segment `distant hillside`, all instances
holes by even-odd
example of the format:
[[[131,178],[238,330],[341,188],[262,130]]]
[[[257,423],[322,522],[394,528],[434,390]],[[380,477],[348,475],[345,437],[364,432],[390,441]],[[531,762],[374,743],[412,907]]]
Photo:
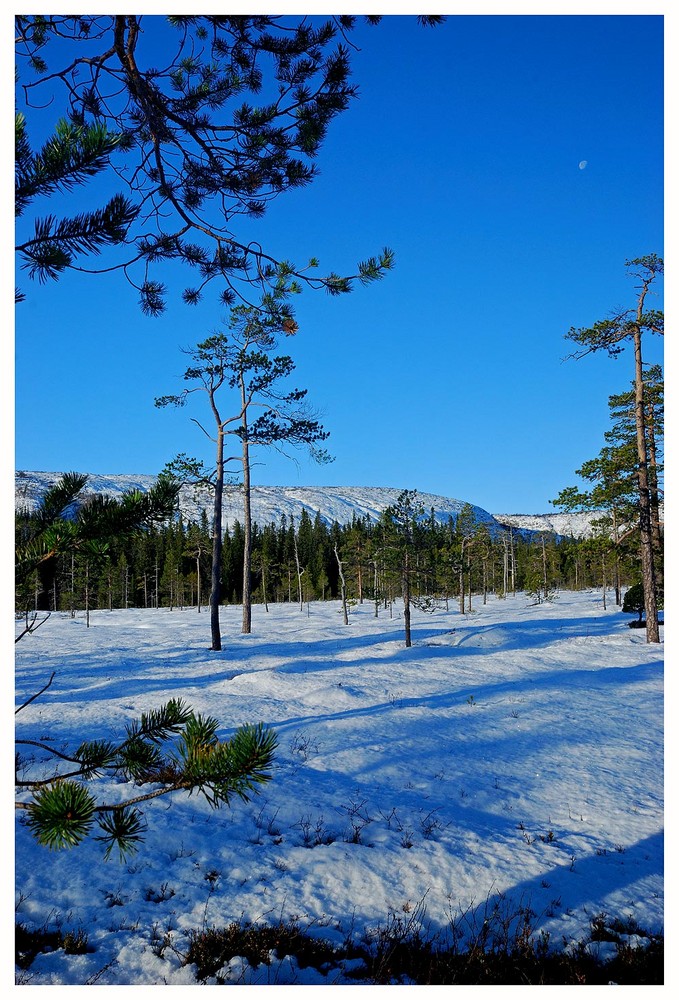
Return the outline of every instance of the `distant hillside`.
[[[559,535],[578,538],[591,536],[592,530],[591,522],[602,514],[582,513],[552,513],[548,514],[494,514],[495,519],[502,524],[510,527],[537,532],[552,532]]]
[[[273,487],[255,486],[252,491],[252,519],[261,526],[280,522],[282,518],[298,520],[304,509],[313,518],[318,514],[325,523],[350,523],[354,517],[376,521],[387,507],[395,503],[402,490],[394,488],[366,487]],[[472,505],[477,520],[487,524],[494,533],[506,525],[526,532],[547,531],[579,538],[590,534],[591,515],[493,515],[476,505]],[[157,480],[154,475],[91,475],[84,493],[117,496],[134,488],[146,492]],[[31,509],[49,487],[59,479],[63,473],[20,471],[15,476],[15,506]],[[186,520],[197,521],[204,509],[210,515],[212,499],[210,491],[205,488],[183,486],[180,495],[180,510]],[[466,501],[418,492],[418,498],[428,515],[433,509],[435,520],[446,524],[451,517],[454,522]],[[241,487],[227,485],[224,492],[224,526],[228,527],[243,519]]]

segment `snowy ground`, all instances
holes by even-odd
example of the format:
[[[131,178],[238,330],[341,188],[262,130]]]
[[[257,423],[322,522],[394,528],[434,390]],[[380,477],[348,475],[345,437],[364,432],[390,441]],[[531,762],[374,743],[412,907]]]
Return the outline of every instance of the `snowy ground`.
[[[252,636],[239,635],[240,609],[223,610],[224,652],[209,652],[209,615],[195,610],[95,611],[88,630],[82,616],[56,615],[17,645],[17,705],[27,699],[57,671],[51,689],[17,716],[19,735],[73,747],[86,738],[118,737],[127,721],[177,695],[221,721],[224,736],[241,723],[262,721],[274,727],[280,740],[274,779],[252,802],[214,813],[200,797],[160,799],[145,807],[148,829],[141,851],[125,863],[101,861],[102,847],[93,840],[72,851],[55,853],[36,846],[20,820],[16,832],[17,920],[31,926],[86,931],[92,952],[84,955],[41,954],[19,982],[42,984],[196,984],[192,969],[180,963],[189,931],[242,919],[269,922],[296,916],[301,927],[338,942],[386,922],[390,914],[421,914],[430,933],[457,922],[471,929],[499,902],[504,912],[529,905],[553,942],[586,940],[592,917],[603,912],[651,931],[663,930],[663,647],[646,644],[643,631],[628,628],[629,615],[602,609],[601,594],[586,591],[535,608],[524,595],[475,604],[474,614],[414,612],[413,648],[404,648],[401,615],[366,604],[354,607],[346,627],[337,604],[255,607]],[[283,961],[265,968],[223,970],[226,981],[312,984],[342,981]],[[112,785],[110,799],[125,790]]]

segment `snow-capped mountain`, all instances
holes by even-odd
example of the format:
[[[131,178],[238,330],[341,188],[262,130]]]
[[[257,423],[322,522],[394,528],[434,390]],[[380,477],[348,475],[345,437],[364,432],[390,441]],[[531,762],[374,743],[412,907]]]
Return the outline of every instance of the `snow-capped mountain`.
[[[277,487],[255,486],[252,490],[252,520],[261,526],[279,522],[284,518],[297,521],[305,509],[313,520],[318,513],[325,523],[349,524],[354,517],[376,521],[385,509],[396,502],[401,490],[396,488],[380,487]],[[493,515],[484,509],[471,504],[476,520],[486,524],[493,533],[505,525],[527,532],[546,531],[582,538],[591,532],[592,515]],[[117,497],[129,490],[148,491],[156,481],[156,475],[90,475],[83,495],[98,493]],[[15,507],[32,509],[46,490],[60,478],[63,473],[20,471],[15,476]],[[187,521],[198,521],[203,510],[210,515],[212,499],[208,488],[184,485],[180,493],[180,511]],[[417,498],[428,516],[433,511],[436,520],[446,524],[451,517],[455,521],[466,501],[418,491]],[[241,486],[235,485],[224,488],[223,523],[226,528],[243,519]]]
[[[578,513],[521,514],[494,514],[495,519],[503,525],[533,532],[551,532],[558,535],[579,538],[589,537],[592,533],[592,521],[601,516],[601,512],[597,513],[586,512]]]

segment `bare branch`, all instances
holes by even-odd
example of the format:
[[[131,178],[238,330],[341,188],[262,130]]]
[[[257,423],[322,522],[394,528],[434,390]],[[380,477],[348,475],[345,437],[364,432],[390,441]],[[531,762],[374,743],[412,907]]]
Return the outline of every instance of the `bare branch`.
[[[37,612],[34,612],[32,621],[29,623],[28,618],[29,612],[26,610],[26,626],[20,634],[15,639],[15,644],[19,642],[26,634],[31,634],[34,632],[49,619],[51,613],[49,612],[39,621],[37,621]]]
[[[52,672],[52,674],[49,680],[45,686],[15,710],[15,715],[36,699],[47,690],[50,686],[55,676],[56,672]]]

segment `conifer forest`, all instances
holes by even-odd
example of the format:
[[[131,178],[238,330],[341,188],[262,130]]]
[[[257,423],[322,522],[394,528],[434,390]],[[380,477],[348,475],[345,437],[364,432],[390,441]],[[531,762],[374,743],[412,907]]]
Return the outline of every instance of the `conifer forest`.
[[[493,534],[486,525],[474,522],[470,507],[445,525],[426,515],[418,520],[407,545],[410,551],[408,574],[412,598],[424,608],[431,602],[456,603],[465,609],[493,594],[500,597],[523,590],[540,602],[564,589],[603,588],[611,604],[622,604],[622,592],[639,578],[638,545],[633,530],[616,538],[602,534],[580,539],[563,537],[547,532],[527,532],[507,527]],[[210,586],[211,527],[205,513],[198,522],[188,522],[180,516],[126,537],[112,537],[102,553],[80,548],[62,552],[27,576],[17,588],[17,612],[32,609],[68,611],[127,608],[200,608],[207,605]],[[339,600],[344,578],[346,600],[388,606],[403,595],[402,551],[395,542],[397,527],[388,510],[377,524],[355,516],[351,524],[328,524],[304,511],[297,521],[283,516],[279,524],[252,525],[252,601],[267,610],[270,603]],[[243,526],[237,521],[224,531],[222,558],[222,604],[241,604],[243,589]],[[18,514],[18,536],[31,531],[32,514]]]

